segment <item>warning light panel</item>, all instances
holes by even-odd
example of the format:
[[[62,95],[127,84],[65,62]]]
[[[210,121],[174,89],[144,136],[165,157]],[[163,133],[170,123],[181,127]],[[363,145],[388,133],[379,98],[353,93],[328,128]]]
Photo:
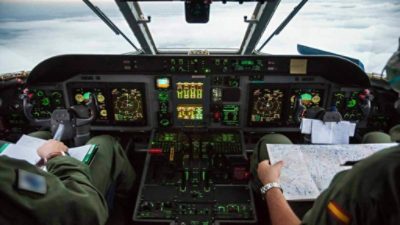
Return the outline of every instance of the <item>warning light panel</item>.
[[[203,97],[203,87],[204,83],[200,82],[180,82],[176,83],[176,91],[177,99],[183,99],[187,100],[192,99],[202,99]]]
[[[180,120],[203,120],[203,106],[200,104],[180,104],[182,105],[177,105],[177,119]]]

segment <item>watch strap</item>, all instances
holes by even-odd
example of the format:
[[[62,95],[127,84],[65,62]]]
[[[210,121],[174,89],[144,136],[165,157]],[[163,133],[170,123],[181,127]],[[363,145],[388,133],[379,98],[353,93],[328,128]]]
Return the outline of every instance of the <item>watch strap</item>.
[[[282,188],[280,184],[276,182],[270,182],[272,183],[268,183],[261,188],[260,190],[263,195],[265,195],[265,193],[267,193],[270,189],[274,188],[278,188],[283,192]]]

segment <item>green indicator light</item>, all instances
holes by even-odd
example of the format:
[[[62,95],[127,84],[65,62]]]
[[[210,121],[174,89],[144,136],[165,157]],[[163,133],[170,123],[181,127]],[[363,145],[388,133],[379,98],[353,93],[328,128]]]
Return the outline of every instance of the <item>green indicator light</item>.
[[[44,106],[48,106],[50,104],[50,100],[46,97],[47,98],[43,98],[41,101],[41,104]]]
[[[162,102],[164,102],[168,100],[168,93],[166,92],[160,92],[158,96],[159,100]]]
[[[90,92],[86,92],[86,94],[85,92],[83,96],[85,100],[89,100],[90,99],[91,93]]]
[[[40,96],[44,96],[44,92],[40,90],[37,92],[37,96],[42,97]]]
[[[357,102],[355,99],[352,99],[348,101],[347,106],[349,108],[354,108],[356,106]]]
[[[301,98],[302,100],[311,101],[312,99],[312,95],[308,93],[303,93],[305,94],[301,94]]]
[[[189,180],[189,171],[186,170],[184,173],[185,177],[185,180]]]
[[[162,119],[160,122],[161,125],[164,126],[168,126],[169,125],[169,121],[166,119]]]
[[[246,65],[244,66],[249,65],[254,65],[254,61],[250,60],[243,60],[239,63],[242,65]]]

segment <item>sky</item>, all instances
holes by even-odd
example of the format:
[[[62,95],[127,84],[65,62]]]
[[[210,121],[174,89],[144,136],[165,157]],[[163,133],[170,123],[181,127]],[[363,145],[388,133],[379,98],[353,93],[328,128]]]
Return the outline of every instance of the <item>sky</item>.
[[[81,0],[0,0],[0,73],[10,72],[33,69],[38,63],[52,56],[63,54],[120,54],[133,51],[132,47],[120,36],[115,35]],[[389,58],[398,47],[400,31],[400,0],[328,0],[309,0],[300,12],[285,29],[264,48],[263,52],[273,54],[297,54],[296,44],[301,44],[360,59],[364,64],[367,72],[380,73]],[[184,16],[184,7],[182,2],[168,3],[161,3],[140,3],[145,16],[151,16],[152,20],[149,27],[156,45],[160,48],[184,48],[193,49],[216,48],[239,48],[247,26],[243,21],[244,16],[251,17],[256,3],[249,3],[245,4],[212,2],[211,15],[209,24],[186,24]],[[91,0],[94,4],[100,7],[125,33],[136,45],[137,42],[113,0]],[[296,5],[301,0],[282,0],[261,41],[265,40]]]

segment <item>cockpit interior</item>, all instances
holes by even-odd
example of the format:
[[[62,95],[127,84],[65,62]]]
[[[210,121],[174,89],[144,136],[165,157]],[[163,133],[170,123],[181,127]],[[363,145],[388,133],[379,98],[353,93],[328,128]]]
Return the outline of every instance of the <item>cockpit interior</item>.
[[[398,94],[390,89],[390,85],[383,80],[373,78],[353,62],[343,57],[330,55],[285,55],[214,53],[195,52],[191,54],[178,52],[152,54],[100,55],[71,54],[55,56],[42,61],[27,76],[11,75],[2,77],[0,113],[0,139],[15,143],[23,134],[49,129],[55,133],[60,122],[70,127],[62,139],[71,146],[80,146],[90,136],[108,134],[118,138],[136,172],[137,177],[131,203],[126,209],[125,224],[177,224],[182,225],[241,224],[268,224],[265,202],[255,194],[251,187],[250,158],[260,138],[267,133],[282,133],[298,144],[310,144],[310,140],[299,131],[302,118],[317,118],[324,111],[338,111],[343,120],[356,123],[355,135],[350,138],[350,143],[360,143],[364,134],[371,131],[387,131],[400,122],[400,118],[393,104],[398,98]],[[312,206],[312,201],[299,202],[289,202],[300,217]],[[138,4],[130,2],[116,1],[125,15],[136,11],[127,12],[124,4]],[[134,27],[147,25],[132,19],[127,21]],[[145,40],[140,40],[143,50],[150,52]],[[85,110],[88,106],[91,112],[90,116]],[[261,10],[257,13],[267,13]]]

